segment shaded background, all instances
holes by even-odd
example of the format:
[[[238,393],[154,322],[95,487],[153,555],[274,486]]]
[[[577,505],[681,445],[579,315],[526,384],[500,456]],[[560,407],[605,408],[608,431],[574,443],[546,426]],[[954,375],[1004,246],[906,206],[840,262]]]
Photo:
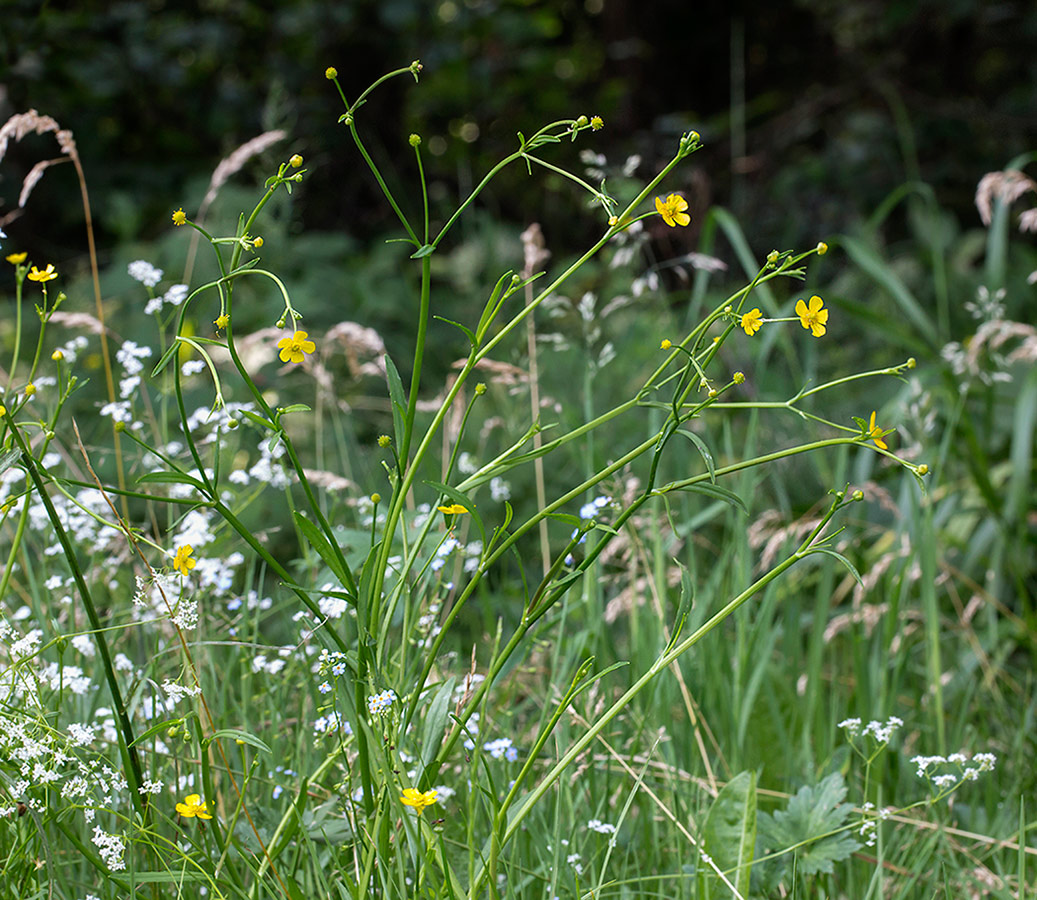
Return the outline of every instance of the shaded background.
[[[353,96],[382,72],[420,58],[425,65],[420,90],[403,78],[382,90],[360,124],[378,158],[409,164],[408,132],[420,131],[430,152],[435,195],[445,207],[515,144],[514,132],[583,113],[603,115],[608,127],[596,143],[612,156],[641,153],[645,172],[671,156],[677,134],[691,127],[701,131],[707,148],[681,176],[695,209],[719,202],[750,222],[761,247],[806,244],[871,212],[892,187],[920,174],[937,190],[941,205],[974,222],[971,198],[977,178],[1034,145],[1037,134],[1037,5],[1024,3],[815,0],[734,4],[620,0],[353,0],[349,2],[93,2],[62,5],[7,0],[0,42],[0,118],[33,107],[74,131],[95,203],[102,251],[166,230],[171,207],[196,208],[213,167],[236,146],[265,130],[284,127],[292,137],[245,174],[257,179],[293,151],[305,155],[311,175],[295,202],[294,219],[308,230],[343,230],[363,243],[394,228],[337,120],[342,108],[323,68],[333,64]],[[12,147],[0,173],[0,221],[38,256],[66,263],[83,245],[80,213],[67,199],[73,172],[49,172],[20,221],[10,220],[24,172],[54,145],[45,137]],[[568,199],[557,211],[525,187],[525,172],[515,167],[488,197],[503,217],[521,223],[535,216],[549,228],[568,214]]]

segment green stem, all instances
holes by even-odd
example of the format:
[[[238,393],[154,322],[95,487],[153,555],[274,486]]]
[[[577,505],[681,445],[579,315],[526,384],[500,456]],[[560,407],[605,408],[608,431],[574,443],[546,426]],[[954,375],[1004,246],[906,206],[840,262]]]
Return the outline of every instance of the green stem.
[[[146,800],[139,790],[144,780],[132,728],[112,662],[102,624],[72,545],[36,468],[36,462],[22,436],[12,420],[7,419],[11,432],[21,451],[22,462],[46,510],[78,588],[100,656],[119,724],[119,746],[132,799],[139,814],[146,817],[147,809]]]

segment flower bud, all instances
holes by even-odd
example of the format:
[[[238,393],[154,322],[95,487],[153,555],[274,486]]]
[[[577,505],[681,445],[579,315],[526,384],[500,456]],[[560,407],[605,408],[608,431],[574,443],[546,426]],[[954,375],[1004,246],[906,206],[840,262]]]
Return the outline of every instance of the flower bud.
[[[300,154],[295,154],[290,158],[289,163],[293,168],[298,168],[302,166],[303,162],[303,158]]]
[[[715,388],[710,388],[707,394],[707,398],[713,399],[717,397],[719,393]]]
[[[60,361],[64,359],[64,354],[62,350],[56,349],[51,355],[51,359],[54,361]]]
[[[370,499],[372,503],[377,504],[381,501],[381,497],[379,493],[375,492],[370,495]]]
[[[912,357],[908,359],[906,364],[908,369],[914,369],[917,364],[916,358]]]
[[[338,74],[337,69],[329,66],[325,72],[325,77],[330,80],[337,78]]]
[[[122,421],[117,421],[114,425],[115,432],[120,433],[124,432],[126,429],[126,423]]]
[[[589,120],[586,115],[582,115],[577,118],[576,123],[576,127],[584,127],[589,124]]]
[[[386,434],[381,434],[377,440],[378,446],[384,449],[391,444],[391,440],[390,436]]]
[[[486,393],[487,387],[485,383],[479,381],[475,388],[475,394],[480,397]]]
[[[740,385],[744,383],[745,379],[744,373],[740,371],[736,371],[733,375],[732,379],[734,383]]]
[[[822,241],[817,244],[816,251],[819,256],[824,255],[828,252],[828,244]]]
[[[234,418],[227,419],[227,427],[232,430],[237,428],[240,424],[238,419]]]
[[[411,147],[416,148],[421,145],[422,140],[420,135],[416,133],[411,133],[408,138],[408,142]]]
[[[928,465],[923,463],[916,467],[916,471],[918,475],[923,476],[927,475],[929,471]]]
[[[853,492],[850,498],[854,501],[860,501],[864,499],[864,494],[862,490],[858,489]]]
[[[767,262],[771,265],[775,265],[779,258],[779,254],[777,250],[772,250],[767,256]]]
[[[665,350],[669,350],[672,346],[672,342],[668,339],[663,339],[660,345],[660,349]]]
[[[256,237],[253,241],[254,248],[258,249],[262,247],[264,243],[263,237]]]

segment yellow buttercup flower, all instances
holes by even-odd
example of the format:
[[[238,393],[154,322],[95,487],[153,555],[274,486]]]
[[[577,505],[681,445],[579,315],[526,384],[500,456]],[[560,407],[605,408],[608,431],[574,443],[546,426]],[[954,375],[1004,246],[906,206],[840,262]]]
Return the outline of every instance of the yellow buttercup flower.
[[[869,422],[868,431],[867,436],[871,438],[876,446],[884,450],[888,450],[888,446],[882,437],[883,429],[876,425],[876,411],[872,411]]]
[[[195,559],[191,558],[193,551],[192,545],[187,544],[177,548],[173,563],[173,568],[182,575],[186,577],[197,564]]]
[[[603,119],[599,116],[596,115],[591,117],[590,122],[590,127],[595,131],[599,130],[604,127],[604,123]]]
[[[5,257],[6,261],[16,266],[24,262],[27,257],[27,252],[22,252],[18,253],[13,253]]]
[[[208,812],[207,805],[207,801],[203,801],[198,793],[186,796],[183,803],[178,802],[175,806],[177,813],[186,818],[197,817],[201,819],[212,819],[212,815]]]
[[[448,515],[458,515],[468,513],[469,511],[466,507],[460,504],[455,503],[445,506],[441,506],[437,507],[437,510]]]
[[[56,278],[58,274],[55,269],[53,264],[48,264],[45,269],[41,271],[36,266],[32,266],[27,278],[32,281],[44,283]]]
[[[753,308],[741,316],[740,325],[748,336],[755,334],[762,326],[762,314],[759,308]]]
[[[404,805],[413,807],[417,812],[420,815],[426,807],[431,805],[437,802],[437,790],[433,789],[425,792],[421,792],[413,788],[407,788],[403,790],[400,800]]]
[[[654,198],[657,211],[667,225],[673,227],[678,225],[685,226],[690,223],[690,215],[683,211],[689,207],[687,201],[682,197],[676,194],[670,194],[665,201],[658,197]]]
[[[214,324],[218,332],[219,331],[226,329],[230,321],[230,316],[223,312],[214,322]]]
[[[660,348],[662,350],[669,350],[672,346],[672,342],[668,339],[664,339],[661,341]]]
[[[308,339],[308,333],[297,329],[292,337],[286,337],[280,340],[277,345],[280,350],[280,359],[284,362],[299,363],[303,361],[306,355],[314,352],[316,348],[314,342]]]
[[[801,299],[796,304],[795,311],[804,329],[809,329],[814,337],[820,337],[826,333],[826,325],[829,315],[829,311],[823,307],[823,299],[815,295],[810,298],[809,305]]]
[[[172,215],[172,221],[175,226],[180,226],[186,224],[187,218],[182,208],[178,208]]]

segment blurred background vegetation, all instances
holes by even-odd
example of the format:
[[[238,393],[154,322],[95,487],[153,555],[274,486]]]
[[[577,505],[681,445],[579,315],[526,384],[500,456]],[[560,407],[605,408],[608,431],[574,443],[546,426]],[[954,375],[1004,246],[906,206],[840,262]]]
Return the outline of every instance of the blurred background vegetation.
[[[4,0],[7,26],[0,35],[0,119],[33,107],[74,131],[97,208],[101,246],[110,252],[121,243],[159,235],[167,226],[168,209],[181,204],[190,212],[215,165],[233,149],[263,131],[284,127],[291,136],[267,160],[302,152],[312,173],[297,198],[293,217],[298,228],[342,232],[365,242],[395,227],[336,121],[338,100],[322,72],[334,64],[354,95],[380,73],[420,58],[425,66],[420,91],[402,79],[390,85],[362,122],[375,153],[409,168],[408,132],[421,132],[430,151],[437,198],[447,206],[515,143],[515,132],[581,113],[602,115],[608,125],[599,143],[611,157],[639,153],[648,171],[670,156],[677,134],[692,127],[702,133],[707,148],[680,177],[697,212],[716,201],[751,223],[754,241],[779,246],[807,243],[868,216],[893,186],[921,174],[937,191],[938,200],[965,223],[977,221],[970,200],[977,177],[1033,146],[1036,133],[1037,7],[1028,2],[800,0],[771,3],[688,3],[681,0],[381,0],[253,2],[249,0],[41,3],[31,0]],[[15,229],[19,240],[60,263],[81,246],[80,213],[67,199],[73,173],[50,174]],[[569,197],[547,210],[519,167],[493,190],[492,200],[505,220],[569,222]],[[24,171],[40,157],[40,146],[12,147],[0,184],[0,219],[11,215]]]

